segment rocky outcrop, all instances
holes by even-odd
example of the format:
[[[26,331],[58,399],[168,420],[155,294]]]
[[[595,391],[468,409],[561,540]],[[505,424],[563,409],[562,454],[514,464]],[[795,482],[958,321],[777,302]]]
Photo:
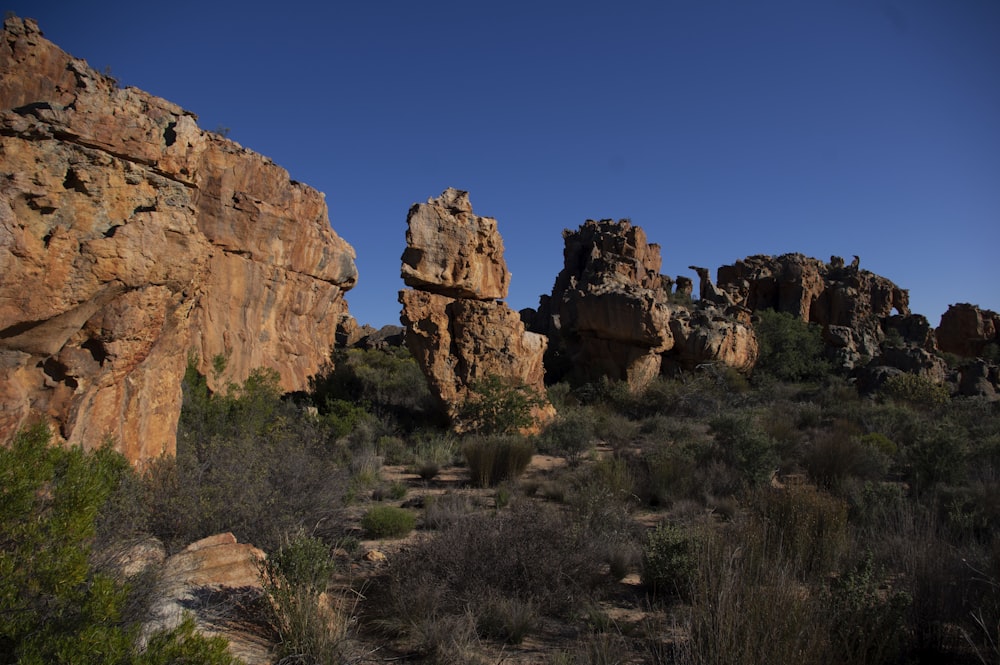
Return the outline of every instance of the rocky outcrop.
[[[644,231],[627,220],[588,220],[576,231],[564,231],[564,266],[557,278],[551,295],[542,297],[532,328],[548,334],[554,349],[563,349],[564,363],[579,379],[588,380],[604,377],[627,381],[632,390],[641,390],[667,366],[691,369],[705,362],[720,362],[745,371],[753,367],[758,355],[756,340],[748,319],[732,308],[719,307],[705,300],[693,311],[688,309],[692,285],[690,278],[677,278],[677,297],[671,298],[672,280],[660,274],[661,260],[659,245],[648,243]],[[715,288],[707,279],[707,270],[702,279],[702,293]],[[680,305],[671,300],[687,301]]]
[[[455,417],[457,407],[469,397],[471,388],[478,382],[492,376],[525,385],[544,401],[544,406],[535,409],[535,421],[540,426],[554,417],[554,409],[545,401],[543,357],[547,346],[544,336],[526,331],[519,314],[497,299],[506,298],[510,277],[503,256],[503,245],[494,219],[474,216],[467,192],[448,188],[440,197],[411,207],[408,217],[407,247],[402,256],[402,276],[405,283],[414,288],[400,291],[399,299],[402,306],[401,321],[406,328],[405,342],[426,376],[431,390],[451,417]]]
[[[67,442],[93,448],[109,437],[134,462],[173,452],[181,398],[180,381],[190,354],[212,382],[211,360],[221,353],[229,359],[220,382],[242,381],[254,367],[277,369],[285,390],[305,389],[309,377],[329,360],[338,318],[347,310],[343,295],[357,281],[353,249],[330,229],[323,194],[289,179],[288,173],[268,160],[222,137],[199,129],[194,114],[134,88],[123,89],[44,39],[33,20],[7,19],[0,49],[0,442],[29,421],[47,420]]]
[[[951,304],[941,318],[940,324],[936,331],[937,342],[941,350],[965,357],[973,358],[982,356],[991,344],[994,348],[994,353],[1000,350],[996,348],[1000,343],[1000,314],[968,303]]]
[[[873,358],[879,355],[881,342],[885,339],[885,323],[894,312],[904,319],[911,316],[908,304],[908,292],[885,278],[860,268],[858,257],[849,266],[839,257],[831,257],[830,263],[798,254],[786,254],[777,257],[754,255],[718,269],[718,288],[726,292],[734,303],[753,311],[768,309],[789,313],[805,321],[836,329],[827,335],[846,351],[844,356]],[[895,325],[898,331],[921,330],[928,326],[897,319]]]

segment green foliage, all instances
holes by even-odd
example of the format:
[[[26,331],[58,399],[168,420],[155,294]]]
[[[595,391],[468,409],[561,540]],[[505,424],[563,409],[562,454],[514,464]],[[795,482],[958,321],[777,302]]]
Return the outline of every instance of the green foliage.
[[[529,464],[534,454],[534,446],[528,439],[515,435],[497,435],[493,436],[478,436],[467,439],[462,446],[462,452],[469,467],[471,480],[474,485],[481,487],[493,487],[505,481],[513,479],[520,475]]]
[[[321,418],[308,417],[294,403],[282,400],[275,373],[255,370],[245,383],[215,394],[208,390],[205,379],[190,367],[184,382],[184,401],[178,429],[176,458],[164,458],[151,463],[145,478],[149,528],[174,552],[199,538],[231,530],[241,539],[270,551],[281,545],[285,534],[322,525],[324,536],[334,541],[339,535],[335,516],[347,486],[346,471],[339,466],[332,445],[337,433]]]
[[[682,595],[690,588],[691,576],[694,570],[695,560],[692,536],[678,526],[668,523],[663,523],[648,534],[642,550],[642,582],[655,593],[674,594]]]
[[[261,564],[261,578],[268,601],[268,619],[277,639],[279,656],[303,663],[334,663],[347,661],[349,629],[352,622],[352,613],[344,602],[329,599],[327,592],[336,567],[329,555],[329,547],[319,539],[301,535],[290,540]]]
[[[916,407],[930,408],[945,404],[949,401],[950,397],[947,388],[924,376],[910,373],[901,373],[889,377],[881,387],[880,394],[887,398],[909,404]]]
[[[771,310],[759,310],[755,315],[754,329],[758,340],[760,351],[759,359],[755,371],[755,377],[761,372],[782,381],[811,381],[820,380],[831,372],[831,365],[824,355],[824,347],[819,327],[810,325],[790,314]]]
[[[405,509],[392,506],[374,506],[366,512],[362,519],[361,526],[370,538],[379,539],[404,537],[412,531],[415,525],[415,517],[413,513]]]
[[[911,600],[907,593],[891,589],[883,591],[886,586],[884,572],[876,570],[873,557],[869,552],[851,568],[833,580],[824,598],[831,620],[831,652],[836,655],[838,663],[862,665],[899,662],[905,640],[906,616]]]
[[[87,453],[78,448],[67,449],[51,446],[48,428],[41,424],[18,434],[9,448],[0,447],[0,663],[155,663],[180,662],[175,656],[189,657],[191,662],[232,663],[222,643],[194,634],[191,623],[154,636],[144,653],[135,648],[139,626],[136,617],[122,615],[127,603],[128,588],[92,568],[89,559],[101,508],[124,476],[133,473],[124,458],[107,448]]]
[[[751,551],[762,557],[779,558],[790,566],[789,570],[801,579],[816,579],[836,568],[847,544],[847,503],[824,492],[805,487],[782,490],[765,489],[753,495],[750,518],[744,535]]]
[[[429,419],[434,406],[425,378],[413,358],[405,348],[385,350],[336,350],[333,359],[333,369],[312,379],[312,397],[321,414],[327,413],[330,406],[339,403],[353,404],[408,432]]]
[[[527,386],[521,383],[511,383],[496,375],[492,375],[473,384],[470,388],[470,394],[458,407],[456,417],[457,422],[463,431],[484,434],[515,434],[534,425],[532,410],[545,402]]]
[[[716,417],[710,423],[722,460],[740,473],[745,483],[750,486],[760,486],[766,482],[775,468],[778,460],[774,440],[765,433],[750,415],[736,414]]]

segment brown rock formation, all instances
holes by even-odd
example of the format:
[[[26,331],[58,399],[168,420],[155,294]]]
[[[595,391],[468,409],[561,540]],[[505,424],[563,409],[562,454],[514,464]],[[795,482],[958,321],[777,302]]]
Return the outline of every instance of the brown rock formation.
[[[449,188],[436,199],[429,199],[426,204],[414,204],[408,214],[407,247],[402,257],[402,277],[407,285],[421,290],[456,297],[482,300],[507,298],[510,276],[503,256],[504,246],[494,218],[474,216],[467,192]]]
[[[937,342],[941,350],[966,357],[981,357],[989,344],[1000,345],[1000,314],[968,303],[960,303],[950,306],[941,318],[940,324],[936,331]]]
[[[688,370],[704,362],[721,362],[743,370],[752,368],[758,356],[756,341],[748,321],[741,321],[706,301],[695,314],[682,305],[670,304],[671,280],[659,274],[661,262],[659,245],[647,243],[644,231],[626,220],[589,220],[575,232],[565,231],[564,267],[558,276],[551,296],[542,298],[535,326],[565,346],[566,361],[580,378],[593,379],[603,376],[627,381],[632,390],[641,390],[660,372],[664,358]],[[691,294],[691,279],[678,277],[677,282],[678,293],[684,298]],[[707,274],[702,278],[702,292],[706,289]]]
[[[181,397],[180,382],[190,350],[196,354],[206,375],[213,357],[224,353],[230,360],[221,381],[242,381],[253,367],[274,367],[287,390],[306,388],[308,377],[328,360],[339,316],[347,309],[342,296],[356,281],[353,250],[330,229],[323,195],[294,181],[271,161],[217,135],[199,130],[194,116],[175,105],[133,88],[123,89],[45,40],[32,20],[8,19],[0,41],[0,426],[0,442],[29,421],[50,420],[67,442],[93,448],[109,435],[133,462],[173,452]]]
[[[786,254],[778,257],[755,255],[718,269],[718,288],[729,293],[734,303],[750,310],[772,309],[793,314],[803,320],[826,326],[841,326],[851,329],[853,347],[858,354],[874,357],[878,355],[880,342],[884,339],[883,323],[895,310],[903,317],[910,316],[907,291],[898,287],[888,279],[858,268],[858,259],[846,267],[841,257],[833,257],[830,264],[799,254]],[[902,331],[910,328],[905,324],[899,324]]]
[[[432,391],[452,417],[475,383],[490,376],[499,376],[514,382],[523,383],[544,399],[544,369],[542,360],[546,347],[546,337],[525,330],[519,314],[495,299],[506,296],[510,277],[502,254],[503,245],[494,220],[473,215],[467,192],[448,189],[439,198],[411,207],[408,218],[407,248],[403,255],[402,276],[406,284],[417,288],[400,291],[399,299],[402,306],[401,321],[406,328],[405,341],[427,378]],[[536,422],[540,425],[554,417],[554,409],[547,403],[535,413]]]

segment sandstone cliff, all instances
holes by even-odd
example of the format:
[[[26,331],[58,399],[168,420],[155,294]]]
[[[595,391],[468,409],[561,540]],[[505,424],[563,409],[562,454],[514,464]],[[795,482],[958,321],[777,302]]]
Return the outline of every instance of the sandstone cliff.
[[[173,452],[181,398],[180,380],[192,351],[206,374],[212,358],[223,353],[230,360],[221,381],[241,381],[257,366],[276,368],[286,390],[304,389],[310,376],[329,358],[339,318],[347,311],[343,295],[357,280],[353,249],[330,229],[323,194],[289,179],[288,173],[268,160],[220,136],[200,130],[192,113],[134,88],[124,89],[44,39],[33,20],[7,19],[0,43],[0,442],[29,421],[48,420],[68,443],[96,446],[108,435],[133,462]]]
[[[407,247],[403,254],[401,274],[406,284],[415,288],[400,291],[401,321],[406,328],[405,342],[426,376],[432,393],[439,399],[449,416],[454,417],[457,407],[468,398],[475,383],[493,375],[525,385],[543,400],[545,395],[543,357],[547,346],[544,336],[527,332],[518,314],[497,299],[506,298],[510,277],[503,256],[503,244],[494,219],[474,215],[466,192],[449,188],[441,196],[413,206],[408,215]],[[554,418],[554,409],[546,402],[534,412],[536,424],[541,425]]]

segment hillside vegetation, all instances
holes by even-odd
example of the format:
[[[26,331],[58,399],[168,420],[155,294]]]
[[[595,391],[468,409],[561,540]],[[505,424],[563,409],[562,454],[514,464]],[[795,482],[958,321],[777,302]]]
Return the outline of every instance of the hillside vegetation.
[[[126,544],[153,534],[171,553],[204,536],[227,530],[268,552],[264,601],[244,610],[276,643],[284,663],[383,662],[394,659],[433,663],[846,663],[1000,663],[1000,406],[977,398],[952,398],[942,387],[909,374],[891,378],[873,395],[863,396],[823,360],[817,330],[778,314],[758,326],[763,358],[749,379],[720,366],[658,379],[638,395],[611,381],[548,387],[560,417],[543,433],[527,438],[516,433],[530,404],[518,386],[486,381],[464,410],[471,430],[459,437],[439,421],[422,375],[406,351],[338,351],[335,370],[315,380],[311,392],[282,397],[274,374],[259,370],[245,383],[213,395],[193,367],[186,376],[177,454],[133,472],[110,452],[44,451],[42,431],[25,432],[1,458],[0,647],[0,662],[134,662],[128,641],[148,602],[149,583],[117,574],[105,563]],[[112,658],[94,660],[63,644],[80,634],[118,645]],[[180,633],[169,639],[204,651],[182,662],[217,662],[216,643]],[[26,568],[26,547],[46,553]],[[111,625],[122,627],[120,636],[93,632]]]

